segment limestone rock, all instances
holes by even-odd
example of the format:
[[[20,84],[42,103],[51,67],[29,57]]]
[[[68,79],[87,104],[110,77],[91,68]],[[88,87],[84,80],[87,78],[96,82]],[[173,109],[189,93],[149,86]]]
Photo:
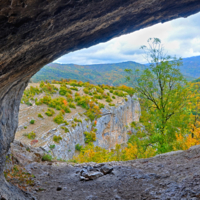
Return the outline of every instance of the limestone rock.
[[[45,153],[41,148],[34,148],[30,146],[23,144],[22,143],[18,141],[14,141],[11,145],[11,149],[10,149],[12,156],[15,160],[17,160],[20,165],[25,166],[33,162],[39,162],[43,159],[42,158]]]
[[[111,173],[113,171],[113,167],[107,166],[109,165],[105,165],[101,167],[100,171],[105,175]]]
[[[96,134],[96,140],[94,143],[95,146],[99,146],[106,149],[111,149],[115,148],[116,144],[126,144],[129,138],[127,132],[129,129],[128,125],[133,121],[138,122],[141,114],[141,110],[139,101],[136,95],[131,97],[127,95],[127,100],[119,104],[114,107],[106,106],[102,111],[102,115],[97,121],[95,129],[97,129]],[[67,160],[71,159],[75,154],[75,148],[76,144],[84,146],[85,144],[85,139],[84,132],[86,131],[90,132],[92,129],[92,123],[86,120],[86,116],[81,118],[82,122],[78,124],[80,125],[73,128],[64,124],[59,125],[58,127],[48,131],[47,133],[43,134],[42,138],[42,146],[46,151],[50,150],[49,146],[52,144],[54,135],[58,136],[59,134],[62,138],[59,144],[55,143],[55,148],[51,151],[53,152],[53,156],[62,159]],[[68,128],[69,132],[63,133],[59,130],[62,125]],[[71,117],[77,117],[78,113]]]

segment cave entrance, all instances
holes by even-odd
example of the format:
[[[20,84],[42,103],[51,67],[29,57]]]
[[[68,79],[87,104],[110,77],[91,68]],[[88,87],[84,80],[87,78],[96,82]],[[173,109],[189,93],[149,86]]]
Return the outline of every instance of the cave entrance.
[[[2,177],[7,153],[18,126],[18,115],[20,102],[23,92],[32,76],[45,65],[67,53],[103,42],[110,40],[111,38],[135,31],[157,23],[167,21],[181,17],[186,17],[200,11],[200,2],[197,0],[180,0],[177,4],[173,0],[167,1],[156,1],[142,2],[139,0],[133,1],[129,0],[109,1],[101,1],[95,2],[85,1],[65,1],[59,0],[54,3],[40,2],[33,0],[28,2],[12,1],[7,0],[0,4],[0,23],[1,27],[0,36],[0,111],[0,181],[1,185],[0,192],[1,198],[12,199],[17,193],[22,196],[17,190],[10,189]]]

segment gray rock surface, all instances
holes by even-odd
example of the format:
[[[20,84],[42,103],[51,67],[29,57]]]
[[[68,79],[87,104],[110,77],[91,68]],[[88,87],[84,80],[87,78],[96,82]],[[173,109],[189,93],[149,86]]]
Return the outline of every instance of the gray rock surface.
[[[50,166],[47,164],[41,164],[34,163],[32,169],[31,173],[35,175],[37,180],[41,183],[40,187],[44,188],[44,192],[38,192],[34,195],[40,199],[55,199],[60,200],[67,199],[76,200],[81,197],[81,200],[85,200],[89,199],[96,200],[110,200],[114,199],[131,200],[139,200],[143,199],[150,200],[154,199],[169,200],[196,200],[200,199],[200,170],[199,166],[200,162],[200,147],[196,146],[186,151],[167,154],[160,157],[155,157],[147,159],[140,159],[124,162],[116,162],[104,163],[103,166],[95,163],[77,164],[74,167],[66,163],[54,163]],[[90,181],[80,181],[80,174],[81,170],[86,171],[95,169],[98,166],[100,168],[106,165],[113,168],[113,172]],[[58,186],[62,187],[61,191],[55,192]],[[34,187],[31,190],[32,193],[35,189]],[[48,174],[44,176],[44,172]]]
[[[105,175],[111,173],[113,171],[113,167],[107,166],[109,165],[105,165],[101,167],[100,171]]]
[[[21,190],[15,186],[12,185],[5,181],[7,180],[3,179],[5,178],[1,176],[0,179],[0,199],[3,200],[36,200],[36,198],[30,194],[25,192]]]

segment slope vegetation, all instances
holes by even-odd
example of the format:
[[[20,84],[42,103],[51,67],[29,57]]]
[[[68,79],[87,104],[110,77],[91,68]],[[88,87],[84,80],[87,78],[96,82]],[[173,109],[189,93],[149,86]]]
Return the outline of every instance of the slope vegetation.
[[[104,84],[115,85],[126,84],[125,75],[124,69],[131,69],[133,70],[138,69],[143,70],[148,66],[142,64],[129,61],[131,62],[127,62],[108,64],[103,64],[85,65],[65,64],[51,63],[47,65],[43,68],[34,76],[30,79],[34,82],[38,82],[44,80],[60,80],[61,78],[68,79],[74,79],[86,82],[87,81],[93,84]],[[190,81],[196,78],[200,77],[200,56],[195,57],[185,58],[183,60],[183,65],[180,69],[184,76]]]

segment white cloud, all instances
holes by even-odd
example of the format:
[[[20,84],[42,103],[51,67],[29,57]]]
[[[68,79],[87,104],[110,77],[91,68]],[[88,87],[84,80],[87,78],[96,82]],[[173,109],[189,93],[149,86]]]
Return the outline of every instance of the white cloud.
[[[141,45],[147,44],[147,40],[151,37],[155,37],[160,38],[165,47],[167,53],[171,55],[175,55],[183,57],[188,57],[200,55],[200,24],[199,26],[200,12],[187,18],[181,18],[162,24],[157,24],[153,26],[137,31],[133,33],[121,36],[113,39],[107,42],[96,45],[92,47],[67,54],[56,60],[55,62],[64,63],[72,63],[85,65],[89,64],[108,63],[113,63],[127,61],[134,61],[142,63],[146,62],[143,56],[143,52],[139,49]]]

